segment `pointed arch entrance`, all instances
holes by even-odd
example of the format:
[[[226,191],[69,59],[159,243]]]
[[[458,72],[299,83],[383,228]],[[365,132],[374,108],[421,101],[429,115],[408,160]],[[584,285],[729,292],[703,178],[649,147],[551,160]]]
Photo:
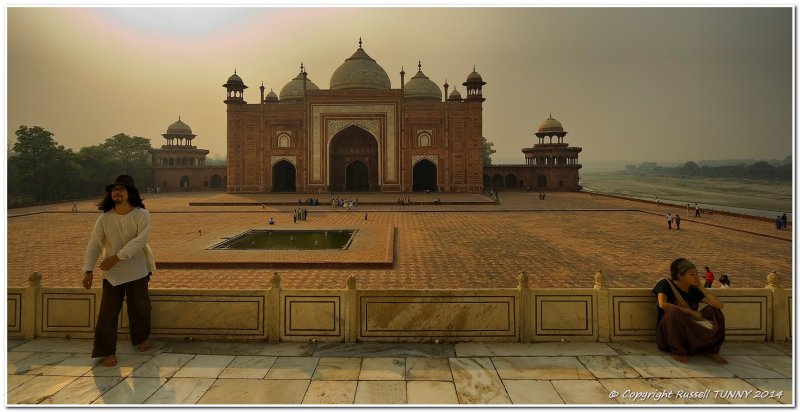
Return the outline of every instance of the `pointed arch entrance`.
[[[378,161],[378,145],[374,136],[363,129],[354,125],[344,129],[336,134],[332,139],[329,148],[330,186],[332,191],[374,191],[379,190]]]
[[[425,159],[422,159],[413,166],[412,179],[413,184],[411,189],[414,191],[423,191],[427,190],[437,192],[437,168],[435,164],[429,160]]]
[[[272,168],[272,192],[296,192],[296,169],[294,165],[288,161],[282,160],[274,164]]]

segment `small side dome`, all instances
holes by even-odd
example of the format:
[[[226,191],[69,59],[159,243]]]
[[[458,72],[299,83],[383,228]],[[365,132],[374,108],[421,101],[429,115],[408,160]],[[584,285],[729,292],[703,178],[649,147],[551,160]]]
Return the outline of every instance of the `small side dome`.
[[[303,78],[302,74],[299,74],[283,87],[280,92],[280,101],[295,101],[302,100],[304,96],[303,85]],[[307,90],[320,90],[318,86],[313,83],[310,78],[306,78],[306,86]]]
[[[192,131],[190,127],[185,123],[181,121],[179,116],[179,120],[169,126],[165,134],[175,134],[188,135],[192,135]]]
[[[271,89],[270,91],[265,98],[265,102],[273,103],[277,103],[279,100],[278,95]]]
[[[552,132],[564,132],[563,127],[561,123],[555,119],[551,115],[539,125],[539,133]]]
[[[481,75],[476,72],[474,67],[473,70],[468,76],[466,81],[469,82],[483,82],[482,79]]]
[[[421,70],[421,62],[419,65],[419,72],[407,82],[404,87],[404,97],[408,99],[430,100],[441,101],[442,99],[442,93],[438,86],[426,76],[424,74]]]
[[[359,40],[359,47],[354,54],[335,70],[331,77],[330,84],[330,90],[355,89],[391,89],[390,79],[384,69],[361,48],[361,40]]]
[[[227,81],[227,84],[235,84],[244,85],[243,81],[240,76],[237,75],[235,70],[234,74],[229,77]]]
[[[448,96],[448,101],[460,101],[462,100],[462,96],[461,95],[454,86],[453,90],[450,93],[449,98]]]

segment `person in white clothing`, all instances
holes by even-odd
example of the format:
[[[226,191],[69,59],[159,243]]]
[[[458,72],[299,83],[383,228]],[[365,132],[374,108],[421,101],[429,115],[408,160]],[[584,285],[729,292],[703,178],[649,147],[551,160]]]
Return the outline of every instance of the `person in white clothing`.
[[[150,331],[151,309],[148,287],[149,278],[155,267],[152,252],[148,245],[150,230],[150,218],[132,178],[127,175],[120,175],[113,184],[106,186],[106,195],[98,205],[98,209],[104,212],[95,223],[85,254],[83,287],[90,290],[93,282],[93,269],[98,259],[103,254],[99,267],[103,272],[102,295],[96,327],[92,357],[102,357],[103,366],[114,366],[118,363],[115,355],[119,314],[126,295],[130,329],[131,343],[141,351],[147,351],[153,346],[149,339]]]

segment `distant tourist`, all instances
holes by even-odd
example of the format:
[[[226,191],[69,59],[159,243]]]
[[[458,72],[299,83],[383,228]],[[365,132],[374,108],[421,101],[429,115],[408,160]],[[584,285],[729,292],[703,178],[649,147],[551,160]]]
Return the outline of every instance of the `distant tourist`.
[[[704,354],[720,365],[729,363],[718,353],[725,338],[724,317],[722,312],[723,304],[718,298],[700,284],[696,266],[685,258],[678,258],[670,264],[670,279],[662,279],[655,286],[652,291],[657,297],[658,312],[656,332],[656,340],[659,350],[669,352],[674,359],[681,363],[688,363],[688,355]],[[708,305],[698,312],[700,302]]]
[[[660,207],[661,201],[659,197],[657,197],[656,200],[657,207]]]
[[[687,213],[687,215],[690,214],[691,210],[690,203],[687,203],[686,207]]]
[[[668,223],[668,227],[671,231],[672,228],[673,218],[671,215],[671,213],[668,213],[666,217],[667,225]]]
[[[268,223],[270,225],[276,224],[275,223],[275,222],[273,218],[271,217],[270,216]]]
[[[782,221],[781,216],[776,216],[775,223],[777,229],[779,230],[781,229],[783,224]]]
[[[696,202],[694,206],[695,208],[695,217],[701,217],[700,210],[700,209],[697,203]]]
[[[723,274],[719,279],[719,283],[720,283],[722,288],[730,288],[730,281],[727,275],[728,274]]]
[[[704,286],[707,288],[711,288],[714,280],[715,278],[713,273],[707,265],[704,269],[705,269],[706,273],[704,278],[705,282]]]
[[[782,217],[781,215],[782,226],[784,229],[787,228],[787,217],[786,213],[783,213]],[[77,202],[76,204],[76,212],[77,210]]]
[[[680,226],[681,218],[677,212],[674,218],[675,223],[677,231],[678,230],[680,230]]]

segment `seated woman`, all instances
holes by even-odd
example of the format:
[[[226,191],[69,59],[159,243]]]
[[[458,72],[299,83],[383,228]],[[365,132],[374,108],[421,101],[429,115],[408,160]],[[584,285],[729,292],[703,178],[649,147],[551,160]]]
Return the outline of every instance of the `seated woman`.
[[[652,291],[658,298],[658,318],[656,330],[657,345],[660,350],[670,352],[676,361],[687,364],[687,355],[704,354],[719,364],[727,364],[727,361],[718,353],[725,338],[725,321],[722,311],[723,303],[706,289],[700,281],[695,265],[685,258],[678,258],[670,265],[671,279],[663,279],[656,284]],[[698,312],[700,302],[708,305]]]

